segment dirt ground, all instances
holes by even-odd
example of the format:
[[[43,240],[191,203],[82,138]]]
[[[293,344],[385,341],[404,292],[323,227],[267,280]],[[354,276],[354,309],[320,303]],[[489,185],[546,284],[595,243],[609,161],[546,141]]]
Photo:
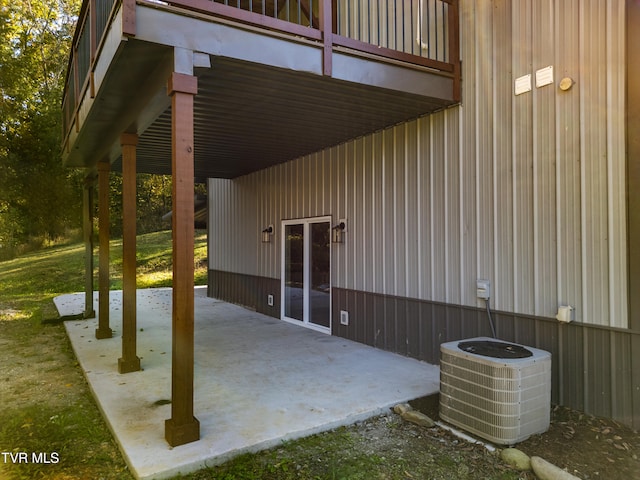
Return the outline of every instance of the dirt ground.
[[[541,457],[582,479],[625,479],[640,478],[640,435],[632,429],[609,419],[599,418],[561,406],[553,406],[551,412],[551,422],[549,430],[543,434],[534,436],[515,446],[528,455]],[[413,406],[435,418],[437,418],[437,403],[432,399],[428,399],[426,404]],[[450,435],[446,435],[448,443],[455,449],[468,448],[464,443],[456,442]],[[521,478],[534,479],[533,473],[523,473]]]
[[[28,449],[39,451],[61,450],[61,462],[55,465],[16,467],[0,460],[0,478],[105,479],[131,479],[130,475],[92,399],[81,371],[74,357],[62,325],[39,325],[27,319],[0,322],[0,449],[4,452]],[[515,472],[482,446],[470,444],[439,428],[423,428],[403,421],[394,413],[298,442],[293,442],[252,457],[252,462],[262,463],[263,474],[252,476],[225,473],[224,467],[195,474],[189,478],[336,478],[515,479],[536,479],[532,472]],[[527,454],[540,456],[582,479],[640,479],[640,434],[611,420],[593,417],[561,406],[552,407],[552,422],[548,432],[531,438],[516,446]],[[430,397],[413,403],[413,407],[437,420],[438,397]]]

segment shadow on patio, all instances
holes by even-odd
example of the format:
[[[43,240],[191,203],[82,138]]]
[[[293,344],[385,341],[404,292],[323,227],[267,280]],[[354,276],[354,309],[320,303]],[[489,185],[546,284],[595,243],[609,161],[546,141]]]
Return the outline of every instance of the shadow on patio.
[[[436,393],[439,387],[439,367],[296,326],[208,297],[204,288],[197,287],[195,297],[195,415],[201,423],[201,440],[171,449],[164,439],[164,420],[170,417],[171,365],[171,289],[137,290],[138,355],[141,359],[142,371],[125,374],[117,373],[117,360],[121,355],[121,291],[112,291],[110,298],[113,339],[96,340],[94,335],[98,319],[67,321],[65,326],[77,357],[102,412],[136,478],[165,478],[223,462],[238,454],[268,448],[285,440],[297,438],[352,423],[386,411],[394,404]],[[84,293],[59,296],[54,301],[61,316],[76,313],[84,308]]]

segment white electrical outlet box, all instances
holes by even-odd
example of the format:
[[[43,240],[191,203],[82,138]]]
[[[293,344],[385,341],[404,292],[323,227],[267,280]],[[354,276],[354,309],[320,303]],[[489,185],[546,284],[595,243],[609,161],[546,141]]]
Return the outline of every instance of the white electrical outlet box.
[[[340,324],[346,326],[350,325],[349,324],[349,314],[347,311],[341,310],[340,313]]]
[[[490,280],[484,279],[477,279],[477,297],[481,299],[488,300],[491,296],[491,284]]]
[[[267,300],[268,306],[273,306],[274,304],[274,296],[270,294],[269,293]]]

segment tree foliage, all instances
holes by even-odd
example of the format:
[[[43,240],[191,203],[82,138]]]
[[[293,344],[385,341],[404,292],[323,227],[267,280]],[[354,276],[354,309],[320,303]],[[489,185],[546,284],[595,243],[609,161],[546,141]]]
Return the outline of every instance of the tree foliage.
[[[16,247],[29,243],[39,243],[61,237],[70,229],[78,229],[82,224],[82,196],[84,171],[64,168],[61,157],[62,125],[61,103],[73,35],[82,0],[0,0],[0,258],[14,252]],[[162,222],[162,216],[171,210],[171,177],[138,174],[137,183],[138,232],[143,233],[169,227],[169,222]],[[114,172],[111,176],[110,194],[111,234],[116,237],[121,234],[122,182],[120,175]]]
[[[62,235],[68,226],[77,222],[80,215],[81,183],[78,173],[63,168],[60,151],[61,137],[60,104],[73,30],[80,4],[80,0],[0,0],[0,248],[11,248],[32,238],[51,239]]]
[[[172,180],[170,176],[143,174],[137,174],[136,181],[137,232],[141,234],[153,232],[171,227],[170,221],[163,221],[162,217],[172,209]],[[122,235],[122,176],[118,173],[112,173],[110,177],[110,234],[115,237]]]

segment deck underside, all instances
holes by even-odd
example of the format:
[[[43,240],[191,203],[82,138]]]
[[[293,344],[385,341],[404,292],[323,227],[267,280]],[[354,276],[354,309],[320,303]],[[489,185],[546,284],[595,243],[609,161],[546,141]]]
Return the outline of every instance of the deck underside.
[[[96,162],[108,159],[116,171],[121,168],[119,137],[123,132],[138,133],[137,168],[139,172],[165,174],[171,173],[171,111],[166,81],[184,56],[191,56],[193,73],[198,77],[198,93],[195,97],[194,116],[195,142],[195,173],[197,177],[233,178],[308,154],[454,104],[453,79],[448,74],[339,47],[333,47],[331,75],[327,75],[322,45],[314,41],[210,19],[196,18],[138,5],[136,38],[123,36],[116,30],[107,34],[101,60],[96,65],[94,96],[84,95],[75,128],[64,156],[68,166],[92,167]]]

